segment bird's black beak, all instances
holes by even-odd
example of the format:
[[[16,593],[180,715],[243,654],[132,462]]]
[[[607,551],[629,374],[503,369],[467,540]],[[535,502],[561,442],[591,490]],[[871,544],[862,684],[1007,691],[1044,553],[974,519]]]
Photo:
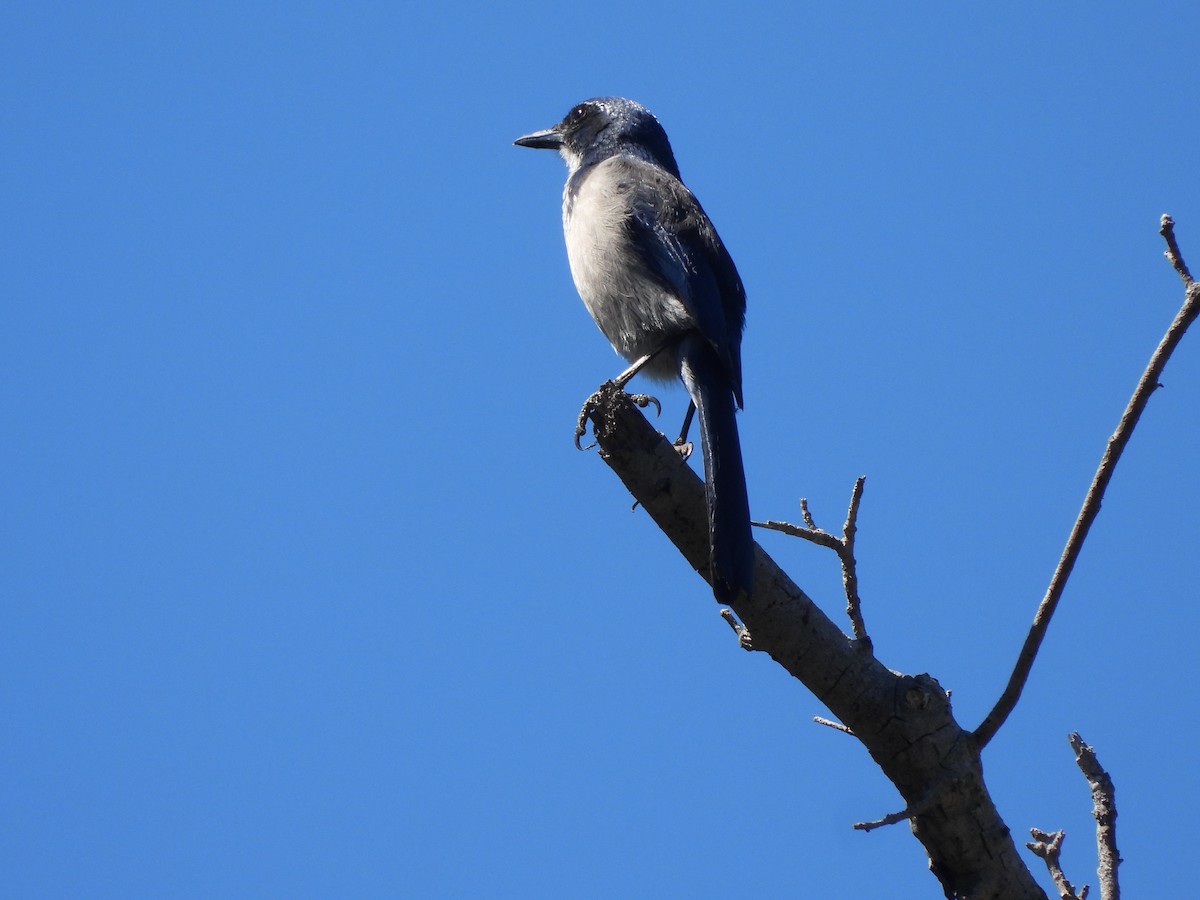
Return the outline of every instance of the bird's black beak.
[[[562,145],[562,135],[557,126],[520,137],[514,141],[514,145],[538,149],[559,149]]]

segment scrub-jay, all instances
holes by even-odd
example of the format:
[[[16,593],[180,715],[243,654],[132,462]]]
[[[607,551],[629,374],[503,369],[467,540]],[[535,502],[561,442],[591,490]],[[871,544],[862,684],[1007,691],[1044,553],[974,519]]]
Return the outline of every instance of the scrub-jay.
[[[752,591],[754,551],[745,480],[735,414],[742,405],[740,344],[745,320],[745,292],[735,266],[703,208],[682,181],[667,135],[655,117],[640,104],[624,98],[595,98],[579,104],[557,125],[516,139],[518,146],[558,150],[569,166],[563,197],[563,224],[571,271],[577,290],[596,323],[618,353],[634,364],[615,380],[621,387],[640,369],[654,379],[682,380],[699,415],[709,520],[711,584],[718,602],[731,603]]]

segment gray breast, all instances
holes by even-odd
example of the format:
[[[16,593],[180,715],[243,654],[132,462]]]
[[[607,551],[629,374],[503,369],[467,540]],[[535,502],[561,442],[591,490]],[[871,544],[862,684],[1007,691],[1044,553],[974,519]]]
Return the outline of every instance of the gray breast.
[[[621,157],[614,157],[571,174],[564,191],[563,214],[564,234],[574,283],[589,312],[616,351],[632,361],[659,348],[691,327],[685,306],[646,264],[647,254],[635,248],[629,221],[635,213],[640,217],[653,216],[653,208],[639,201],[637,186],[623,169]],[[672,362],[666,376],[674,372]],[[648,234],[643,228],[635,233]]]

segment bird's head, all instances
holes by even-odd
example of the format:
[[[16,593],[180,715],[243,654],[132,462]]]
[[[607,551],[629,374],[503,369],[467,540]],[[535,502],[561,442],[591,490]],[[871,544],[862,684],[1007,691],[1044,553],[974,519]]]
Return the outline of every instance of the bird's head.
[[[666,169],[678,178],[679,172],[666,133],[656,118],[641,104],[625,98],[607,97],[587,100],[577,105],[557,125],[518,138],[513,144],[526,147],[559,150],[571,171],[621,153],[628,153],[642,157]]]

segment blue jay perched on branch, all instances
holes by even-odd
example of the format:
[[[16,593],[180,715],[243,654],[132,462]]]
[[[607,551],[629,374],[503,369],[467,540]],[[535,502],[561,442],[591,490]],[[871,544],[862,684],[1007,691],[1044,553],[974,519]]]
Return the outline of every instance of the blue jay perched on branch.
[[[682,380],[699,415],[709,524],[711,585],[718,602],[732,603],[752,592],[754,552],[744,472],[735,415],[742,402],[740,347],[745,318],[745,292],[734,263],[701,205],[682,181],[667,135],[655,117],[639,103],[623,98],[595,98],[579,104],[557,125],[516,139],[515,145],[558,150],[567,163],[568,175],[563,197],[563,224],[571,271],[577,290],[596,323],[617,352],[633,364],[614,380],[620,388],[640,370],[656,380]],[[685,438],[692,411],[690,407],[680,442]]]

